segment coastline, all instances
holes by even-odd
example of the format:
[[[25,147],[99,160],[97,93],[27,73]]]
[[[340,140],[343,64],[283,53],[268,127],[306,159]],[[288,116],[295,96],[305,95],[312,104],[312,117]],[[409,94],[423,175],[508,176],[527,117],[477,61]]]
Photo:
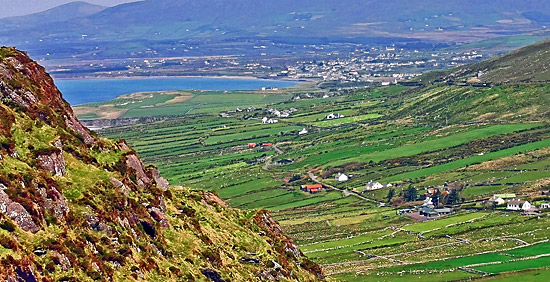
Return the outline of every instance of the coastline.
[[[66,77],[68,78],[54,76],[54,80],[59,81],[84,80],[120,80],[143,79],[168,79],[175,78],[173,79],[182,78],[188,78],[211,79],[224,79],[247,80],[274,81],[302,82],[314,82],[317,80],[311,79],[295,79],[267,78],[263,78],[252,76],[240,76],[236,75],[226,76],[174,76],[163,75],[159,76],[118,76],[114,77],[108,76],[82,77]]]
[[[90,103],[96,103],[108,101],[120,96],[134,93],[191,90],[208,90],[247,91],[255,91],[260,90],[265,87],[272,87],[281,89],[294,87],[301,84],[307,83],[306,81],[290,80],[261,79],[257,78],[247,79],[243,77],[226,76],[204,77],[194,77],[188,76],[184,77],[168,76],[152,76],[147,77],[130,77],[104,78],[82,79],[84,78],[66,79],[56,79],[56,84],[66,99],[72,106]]]

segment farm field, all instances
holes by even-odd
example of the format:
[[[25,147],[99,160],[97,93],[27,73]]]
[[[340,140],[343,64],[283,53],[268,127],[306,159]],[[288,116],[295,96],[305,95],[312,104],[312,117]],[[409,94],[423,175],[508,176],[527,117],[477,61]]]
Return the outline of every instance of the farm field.
[[[463,97],[475,105],[482,104],[497,91],[509,99],[519,99],[512,91],[527,91],[537,98],[546,86],[527,86],[485,88],[442,86],[417,89],[413,87],[393,86],[351,91],[305,90],[276,93],[203,93],[183,91],[169,94],[153,94],[152,100],[124,106],[124,116],[164,117],[160,120],[102,129],[99,134],[110,137],[126,139],[147,163],[156,165],[164,176],[173,184],[214,191],[232,206],[243,209],[268,209],[307,256],[322,266],[325,274],[338,281],[450,281],[465,279],[487,279],[490,274],[506,277],[536,276],[534,271],[542,271],[550,265],[547,259],[550,219],[545,211],[538,217],[526,217],[517,212],[506,212],[504,206],[490,206],[486,201],[495,193],[510,193],[541,203],[550,199],[542,194],[550,183],[550,125],[542,112],[527,110],[531,104],[517,103],[504,109],[523,111],[524,115],[501,115],[467,121],[463,118],[476,110],[480,116],[494,108],[466,107],[458,97]],[[440,204],[454,209],[452,214],[428,220],[417,215],[426,197],[436,197]],[[426,100],[444,99],[454,100],[462,112],[432,113],[427,114]],[[315,194],[300,190],[301,185],[321,182],[326,188]],[[374,191],[363,191],[369,181],[379,181],[384,187]],[[341,113],[345,118],[325,120],[329,113]],[[263,117],[276,119],[278,123],[262,124]],[[335,178],[342,173],[350,178],[342,183]],[[229,103],[219,102],[229,97],[235,98]],[[434,196],[431,191],[446,192]],[[289,114],[278,117],[275,112]],[[408,193],[415,191],[412,200]],[[413,211],[401,213],[404,208]]]

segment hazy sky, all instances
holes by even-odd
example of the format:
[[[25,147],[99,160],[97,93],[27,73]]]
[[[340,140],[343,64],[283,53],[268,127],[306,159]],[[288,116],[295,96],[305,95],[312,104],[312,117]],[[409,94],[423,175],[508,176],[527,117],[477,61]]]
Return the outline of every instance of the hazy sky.
[[[24,15],[38,12],[46,10],[63,4],[73,2],[77,0],[0,0],[0,18],[14,16]],[[107,6],[113,6],[118,4],[138,1],[136,0],[84,0],[85,2]]]

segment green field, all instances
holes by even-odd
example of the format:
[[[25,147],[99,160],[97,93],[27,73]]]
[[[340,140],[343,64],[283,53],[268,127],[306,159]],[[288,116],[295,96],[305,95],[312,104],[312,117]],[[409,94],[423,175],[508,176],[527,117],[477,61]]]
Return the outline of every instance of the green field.
[[[545,258],[533,258],[532,262],[515,260],[548,253],[546,240],[550,239],[547,233],[548,217],[525,217],[517,213],[506,213],[499,207],[495,212],[485,201],[494,193],[517,193],[523,200],[542,193],[533,186],[550,178],[550,128],[544,114],[531,108],[546,90],[546,86],[525,86],[482,88],[447,86],[431,86],[421,90],[399,86],[352,91],[326,99],[320,97],[292,100],[294,93],[287,92],[267,95],[237,92],[222,93],[192,92],[192,97],[169,104],[174,96],[158,97],[154,95],[146,108],[136,103],[124,106],[126,116],[153,116],[186,113],[159,121],[105,129],[100,134],[115,138],[125,138],[148,163],[154,164],[172,184],[213,191],[234,207],[245,209],[268,209],[307,256],[321,265],[328,276],[345,281],[445,281],[465,279],[482,279],[480,275],[458,270],[458,267],[482,264],[474,269],[509,276],[510,272],[550,266]],[[453,206],[455,214],[425,222],[397,212],[401,209],[419,205],[429,189],[434,187],[447,192],[457,189],[458,197],[451,205],[448,194],[440,198],[442,205]],[[348,192],[326,190],[316,194],[300,191],[300,185],[315,183],[309,178],[312,173],[322,182]],[[393,182],[393,186],[363,194],[366,200],[351,192],[353,188],[363,188],[369,180]],[[268,113],[268,107],[279,110],[294,109],[289,118],[280,118]],[[513,102],[517,92],[528,92],[529,103]],[[414,188],[417,193],[416,201],[404,200],[408,188]],[[328,113],[340,113],[347,117],[328,121],[324,119]],[[490,115],[496,106],[511,112],[507,115]],[[351,177],[346,183],[334,180],[338,173],[345,173]],[[263,117],[278,118],[278,124],[260,124]],[[433,107],[428,103],[454,103],[454,108]],[[249,148],[248,143],[264,143],[276,145]],[[257,108],[237,113],[236,108],[245,109],[250,106]],[[393,189],[393,202],[388,201],[388,192]],[[298,134],[305,127],[309,133]],[[513,115],[520,110],[525,116]],[[479,116],[491,116],[483,121]],[[387,207],[378,207],[382,201]]]

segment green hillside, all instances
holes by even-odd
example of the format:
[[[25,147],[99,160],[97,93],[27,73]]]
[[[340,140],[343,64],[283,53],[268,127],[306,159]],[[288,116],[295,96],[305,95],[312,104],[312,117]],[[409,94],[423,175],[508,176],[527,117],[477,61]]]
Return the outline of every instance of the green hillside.
[[[445,71],[429,73],[418,79],[424,82],[444,81],[458,83],[483,84],[483,83],[500,84],[534,83],[539,82],[544,83],[550,81],[550,41],[543,41],[514,51],[499,57],[493,58],[476,64],[468,65]]]

